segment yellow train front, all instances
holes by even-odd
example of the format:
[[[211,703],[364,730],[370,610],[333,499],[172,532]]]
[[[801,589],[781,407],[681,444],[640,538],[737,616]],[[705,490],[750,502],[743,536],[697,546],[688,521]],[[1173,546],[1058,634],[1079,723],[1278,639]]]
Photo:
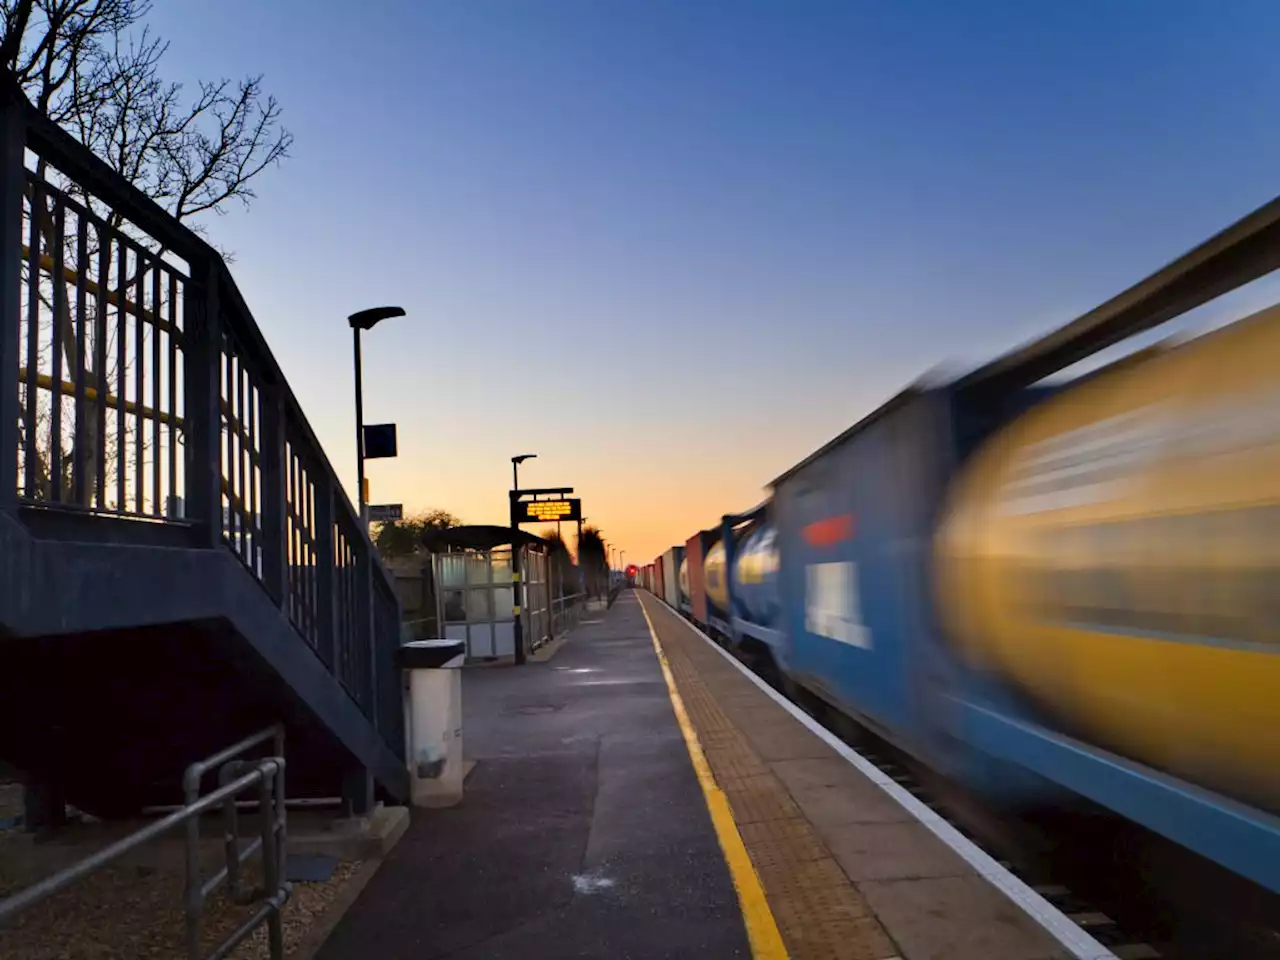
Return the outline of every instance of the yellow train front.
[[[1053,729],[1174,777],[1265,810],[1280,812],[1280,307],[1176,347],[1152,350],[1087,380],[1036,406],[984,443],[954,483],[935,546],[939,601],[948,638],[968,664],[1013,686]]]

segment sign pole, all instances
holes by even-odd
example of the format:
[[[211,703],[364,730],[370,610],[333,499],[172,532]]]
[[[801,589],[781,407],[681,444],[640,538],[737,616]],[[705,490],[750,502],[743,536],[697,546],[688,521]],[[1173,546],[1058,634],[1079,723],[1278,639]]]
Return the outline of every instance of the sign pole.
[[[355,405],[358,471],[357,483],[358,493],[358,510],[360,521],[366,531],[368,530],[368,521],[365,508],[366,497],[365,492],[365,463],[363,431],[363,411],[360,327],[353,324],[354,356]]]
[[[517,542],[518,538],[514,534],[520,530],[517,514],[520,492],[515,486],[515,464],[513,464],[513,488],[510,494],[510,516],[513,533],[511,549],[513,612],[513,631],[514,661],[517,666],[525,663],[525,658],[522,617],[521,547]]]

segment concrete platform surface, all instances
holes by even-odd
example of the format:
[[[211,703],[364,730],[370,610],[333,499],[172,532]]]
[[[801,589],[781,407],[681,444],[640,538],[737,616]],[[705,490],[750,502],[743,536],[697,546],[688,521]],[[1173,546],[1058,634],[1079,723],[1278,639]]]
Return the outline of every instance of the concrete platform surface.
[[[453,960],[547,960],[563,958],[730,958],[751,956],[737,898],[671,703],[641,608],[632,597],[580,625],[552,662],[464,672],[464,753],[477,761],[459,808],[414,811],[408,831],[318,952],[318,960]]]

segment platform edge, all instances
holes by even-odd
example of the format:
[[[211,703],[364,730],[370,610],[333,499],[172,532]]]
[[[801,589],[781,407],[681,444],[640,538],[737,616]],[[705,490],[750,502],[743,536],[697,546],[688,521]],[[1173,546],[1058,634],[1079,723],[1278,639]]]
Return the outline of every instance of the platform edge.
[[[715,780],[704,754],[696,732],[688,716],[654,625],[644,604],[636,599],[645,619],[678,725],[683,737],[737,895],[753,958],[757,960],[789,960],[789,956],[767,900],[760,880],[736,825],[727,798]]]
[[[876,766],[769,685],[682,614],[660,598],[655,597],[689,629],[729,662],[757,687],[887,794],[973,868],[981,876],[1021,909],[1069,952],[1075,960],[1119,960],[1118,956],[1083,930],[1065,915],[957,830],[948,822],[881,771]]]

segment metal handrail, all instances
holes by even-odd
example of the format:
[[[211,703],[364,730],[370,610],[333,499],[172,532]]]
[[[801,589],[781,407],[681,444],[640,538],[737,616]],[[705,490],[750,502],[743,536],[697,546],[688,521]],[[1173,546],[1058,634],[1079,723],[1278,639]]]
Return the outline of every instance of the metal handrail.
[[[242,852],[238,851],[237,811],[232,796],[222,804],[226,863],[220,872],[207,884],[201,882],[199,870],[199,818],[189,818],[186,822],[187,859],[184,898],[188,952],[192,960],[198,959],[201,915],[205,899],[228,879],[232,884],[232,897],[236,899],[239,867],[256,852],[257,840]],[[184,798],[188,807],[197,802],[202,779],[207,772],[218,766],[220,784],[245,766],[237,757],[270,739],[282,764],[284,753],[284,728],[278,723],[249,736],[210,757],[192,764],[185,770],[183,780]],[[260,818],[264,826],[261,841],[265,874],[270,872],[272,861],[279,871],[284,854],[286,819],[282,769],[275,799],[275,821],[271,816],[270,793],[260,797]],[[283,955],[275,952],[274,941],[282,936],[277,912],[268,935],[272,943],[272,960]],[[266,826],[272,822],[272,832],[279,826],[279,841],[271,844]],[[263,878],[268,891],[279,886],[279,878],[267,876]],[[245,935],[257,926],[258,919]]]
[[[580,616],[587,597],[586,593],[577,593],[566,596],[555,598],[551,601],[552,617],[552,633],[558,635],[570,619],[575,626]]]
[[[227,956],[263,922],[268,922],[268,940],[271,960],[283,959],[283,931],[280,914],[293,888],[283,877],[286,837],[283,738],[283,728],[276,725],[251,736],[209,758],[189,765],[183,777],[187,803],[177,810],[28,887],[0,901],[0,924],[179,826],[186,825],[186,889],[184,899],[187,948],[189,960],[201,960],[200,927],[205,900],[225,882],[232,882],[232,900],[245,906],[261,898],[262,906],[245,922],[216,945],[205,960],[218,960]],[[222,807],[227,864],[209,881],[201,881],[199,870],[199,816]],[[240,850],[236,817],[236,797],[257,785],[261,820],[260,836]],[[238,889],[239,868],[259,851],[263,859],[263,888],[247,896]],[[271,739],[279,750],[276,756],[249,761],[234,758]],[[203,774],[215,767],[220,767],[220,787],[202,797],[197,796]]]

